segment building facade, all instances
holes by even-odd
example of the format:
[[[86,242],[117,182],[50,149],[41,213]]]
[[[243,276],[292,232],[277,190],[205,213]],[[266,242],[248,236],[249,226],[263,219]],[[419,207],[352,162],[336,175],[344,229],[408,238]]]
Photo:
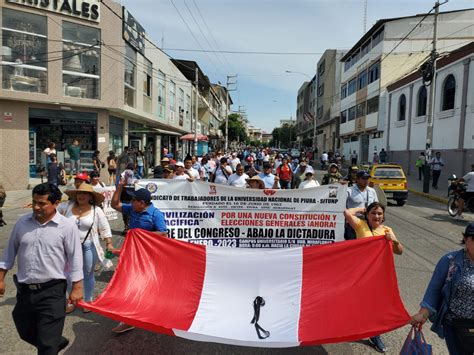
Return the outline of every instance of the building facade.
[[[469,171],[474,163],[474,41],[467,45],[442,56],[437,63],[437,72],[434,104],[432,152],[440,151],[446,164],[442,170],[445,177],[452,174],[462,176]],[[387,150],[390,161],[400,162],[408,173],[416,173],[415,162],[420,153],[425,151],[427,140],[427,116],[430,92],[432,85],[424,86],[421,71],[417,71],[399,80],[388,86],[387,106],[388,110],[387,125]]]
[[[84,0],[75,2],[74,8],[64,5],[55,7],[56,2],[27,2],[16,0],[0,0],[0,22],[2,34],[0,41],[1,68],[0,75],[0,112],[4,118],[0,121],[0,180],[7,189],[22,189],[28,186],[29,178],[35,176],[38,167],[46,165],[46,157],[42,152],[50,142],[55,142],[59,161],[64,162],[67,170],[70,166],[66,148],[74,139],[78,139],[81,146],[81,169],[86,171],[92,169],[91,156],[96,149],[104,161],[110,149],[119,154],[126,145],[150,152],[150,160],[159,161],[163,148],[182,156],[184,147],[178,137],[192,131],[192,117],[195,105],[193,84],[160,49],[151,42],[143,28],[125,8],[110,0]],[[204,125],[198,130],[204,134],[209,134],[209,124],[218,122],[203,119]]]
[[[418,68],[426,59],[431,49],[433,34],[433,27],[434,15],[429,15],[422,21],[423,15],[379,20],[341,59],[343,66],[343,71],[341,79],[341,93],[340,135],[343,140],[343,153],[346,157],[354,150],[358,153],[360,162],[368,162],[374,152],[386,148],[387,140],[386,134],[387,124],[387,86],[398,79]],[[474,29],[471,25],[474,15],[474,10],[460,10],[440,13],[438,19],[438,48],[440,52],[453,50],[465,44],[474,38]],[[406,39],[406,33],[415,28]]]
[[[316,106],[315,118],[316,122],[316,145],[318,153],[321,154],[325,151],[328,152],[335,152],[340,150],[339,128],[340,120],[340,93],[341,71],[342,66],[340,61],[345,52],[333,49],[328,49],[323,54],[317,64],[317,73]]]
[[[316,112],[316,81],[317,77],[315,76],[308,82],[304,82],[298,90],[295,128],[297,137],[296,138],[297,146],[301,147],[305,146],[309,147],[313,145],[314,124],[314,120]]]

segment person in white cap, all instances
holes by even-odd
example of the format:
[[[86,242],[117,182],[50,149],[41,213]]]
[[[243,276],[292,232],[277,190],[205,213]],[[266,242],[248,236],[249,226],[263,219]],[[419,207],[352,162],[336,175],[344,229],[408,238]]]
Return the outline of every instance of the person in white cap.
[[[185,169],[185,166],[183,162],[178,162],[175,164],[175,168],[176,170],[173,179],[178,180],[187,180],[191,182],[194,181],[194,177]]]
[[[316,187],[320,186],[319,182],[315,179],[314,178],[314,172],[312,168],[311,167],[307,167],[305,175],[305,180],[299,184],[299,189],[303,189],[307,188]]]

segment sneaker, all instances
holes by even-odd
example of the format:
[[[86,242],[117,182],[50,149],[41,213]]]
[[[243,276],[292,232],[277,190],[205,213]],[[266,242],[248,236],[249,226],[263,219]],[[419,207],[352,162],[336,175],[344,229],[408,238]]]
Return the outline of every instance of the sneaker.
[[[464,219],[463,215],[457,215],[453,217],[454,219],[459,220],[464,220]]]
[[[375,350],[381,353],[385,353],[387,350],[386,346],[385,345],[380,336],[374,336],[376,337],[372,337],[369,339],[369,343],[375,348]]]
[[[113,332],[117,334],[121,334],[128,331],[135,329],[135,327],[124,323],[122,322],[120,322],[117,326],[112,329],[112,333]]]

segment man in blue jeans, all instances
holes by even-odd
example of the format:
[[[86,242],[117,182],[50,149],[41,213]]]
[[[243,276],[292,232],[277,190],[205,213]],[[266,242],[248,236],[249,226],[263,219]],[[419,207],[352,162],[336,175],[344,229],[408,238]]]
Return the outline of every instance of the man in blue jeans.
[[[155,232],[161,236],[167,236],[167,229],[164,214],[151,203],[151,193],[146,189],[140,189],[133,191],[127,191],[127,194],[132,198],[130,203],[121,203],[120,198],[122,191],[126,185],[126,180],[122,178],[112,198],[111,205],[114,209],[129,217],[129,228],[140,228],[149,231]],[[133,329],[133,326],[120,322],[116,327],[111,330],[115,333],[120,334]]]

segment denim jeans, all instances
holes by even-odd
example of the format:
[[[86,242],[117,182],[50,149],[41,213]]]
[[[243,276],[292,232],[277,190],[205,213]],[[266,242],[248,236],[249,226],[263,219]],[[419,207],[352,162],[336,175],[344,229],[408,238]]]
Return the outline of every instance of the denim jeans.
[[[95,247],[92,241],[88,240],[82,245],[83,257],[83,271],[84,277],[83,281],[84,293],[84,302],[91,302],[93,297],[93,293],[95,285],[95,280],[94,273],[95,265],[98,260],[98,255]],[[70,293],[72,286],[71,280],[68,278],[68,294]]]
[[[144,176],[144,166],[138,166],[138,174],[142,179]]]
[[[80,173],[81,165],[81,164],[80,160],[72,160],[71,158],[71,173],[73,170],[76,174]]]

